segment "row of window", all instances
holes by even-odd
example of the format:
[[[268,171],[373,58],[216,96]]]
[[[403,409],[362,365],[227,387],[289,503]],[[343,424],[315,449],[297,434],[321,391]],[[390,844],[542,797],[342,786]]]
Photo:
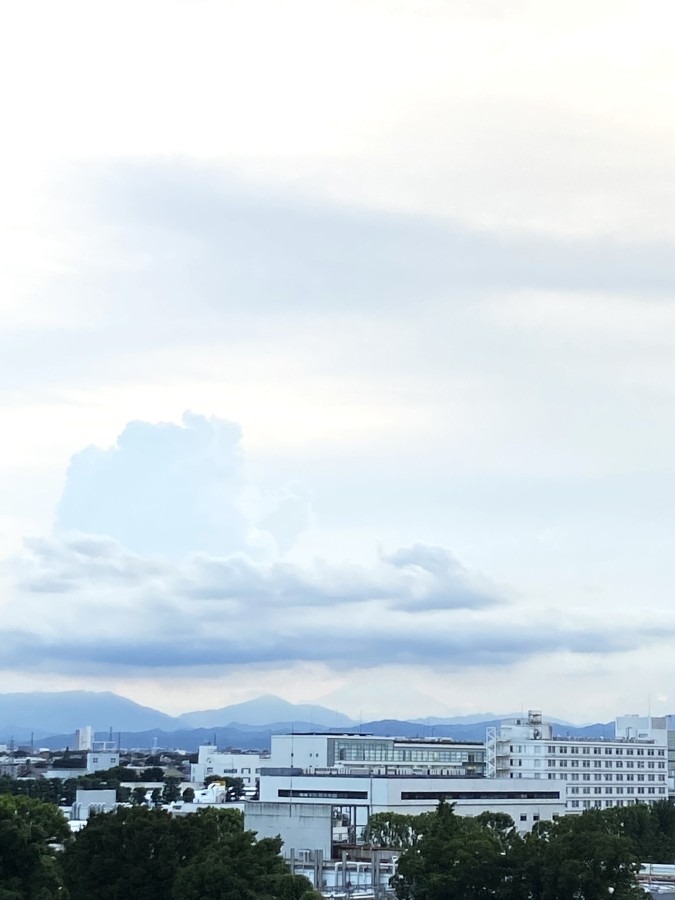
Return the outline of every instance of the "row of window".
[[[406,763],[435,763],[482,764],[484,760],[484,753],[478,749],[444,748],[433,747],[425,748],[417,748],[397,747],[390,743],[378,741],[354,741],[344,740],[335,742],[335,760],[345,762]]]
[[[611,794],[613,793],[620,794],[624,793],[629,794],[637,793],[638,794],[644,794],[646,789],[646,794],[666,794],[666,788],[647,787],[649,788],[639,787],[636,789],[632,787],[618,787],[606,786],[604,787],[595,787],[592,789],[588,787],[579,788],[575,787],[570,788],[570,794],[590,794],[591,790],[595,794]]]
[[[604,802],[600,800],[591,801],[589,800],[578,801],[580,800],[571,800],[571,808],[578,809],[601,808]],[[605,800],[604,803],[605,808],[610,808],[614,806],[618,807],[622,807],[625,805],[631,805],[635,802],[632,800],[623,801],[625,800]],[[646,803],[649,804],[656,802],[652,800],[647,800]]]
[[[607,756],[612,755],[620,756],[624,755],[631,756],[635,755],[638,756],[665,756],[665,749],[646,748],[600,747],[583,747],[548,745],[547,752],[551,754],[565,754],[569,753],[573,754],[592,755],[603,755]]]
[[[610,760],[596,760],[593,764],[593,768],[599,768],[608,769],[613,767],[620,768],[624,768],[652,769],[656,768],[665,769],[666,765],[665,761],[658,762],[639,760],[635,762],[631,760],[626,761],[618,760],[614,763]],[[548,759],[547,764],[549,768],[557,766],[561,768],[568,767],[568,760],[562,760]],[[570,760],[569,766],[573,768],[579,768],[579,760]],[[585,760],[581,761],[581,768],[590,768],[590,761]],[[541,761],[535,760],[535,766]],[[518,761],[520,766],[522,761]]]
[[[574,773],[569,776],[561,774],[557,777],[564,780],[575,781],[581,780],[585,781],[614,781],[634,781],[636,780],[640,782],[646,781],[653,782],[655,781],[666,782],[666,774],[656,776],[652,774],[646,776],[642,774],[635,775],[618,773],[614,774],[608,773],[603,774],[601,773],[583,773],[580,780],[579,774]],[[554,773],[548,773],[548,780],[555,780],[556,776]]]
[[[613,747],[553,745],[545,745],[534,743],[525,745],[510,745],[509,749],[510,753],[523,753],[531,750],[535,753],[543,753],[544,745],[548,754],[570,755],[577,755],[632,756],[665,757],[666,753],[665,749],[659,748],[625,747]]]

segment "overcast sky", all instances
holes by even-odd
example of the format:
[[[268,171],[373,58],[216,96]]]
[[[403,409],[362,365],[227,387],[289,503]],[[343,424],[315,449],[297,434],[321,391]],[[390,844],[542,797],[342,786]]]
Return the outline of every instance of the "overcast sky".
[[[323,700],[356,717],[534,709],[579,722],[631,712],[675,713],[673,570],[675,551],[675,9],[666,0],[512,0],[149,0],[27,2],[5,10],[0,60],[4,138],[0,151],[0,556],[0,682],[3,690],[107,688],[172,713],[232,703],[267,692],[298,702]]]

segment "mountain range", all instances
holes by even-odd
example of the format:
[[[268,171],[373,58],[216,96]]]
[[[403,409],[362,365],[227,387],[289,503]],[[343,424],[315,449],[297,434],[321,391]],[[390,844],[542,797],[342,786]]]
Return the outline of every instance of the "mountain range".
[[[120,735],[124,747],[151,747],[155,740],[158,747],[179,747],[190,750],[215,740],[218,745],[250,749],[269,748],[271,733],[320,730],[339,731],[349,730],[379,735],[452,737],[457,740],[483,740],[486,726],[495,725],[514,714],[498,715],[491,714],[408,720],[390,719],[356,723],[346,715],[319,705],[291,703],[273,695],[265,695],[249,701],[215,709],[190,712],[174,717],[110,692],[71,691],[0,694],[0,741],[26,742],[32,738],[42,746],[61,747],[72,743],[76,728],[91,725],[96,733]],[[581,727],[558,722],[555,731],[563,735],[595,737],[613,735],[613,724],[598,724]]]

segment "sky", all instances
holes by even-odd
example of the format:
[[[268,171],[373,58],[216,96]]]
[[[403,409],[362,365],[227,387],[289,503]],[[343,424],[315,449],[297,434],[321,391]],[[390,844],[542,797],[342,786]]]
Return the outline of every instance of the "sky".
[[[674,713],[675,385],[675,127],[675,9],[667,2],[500,0],[151,0],[51,3],[28,0],[5,9],[0,60],[4,138],[0,151],[0,680],[2,691],[107,689],[171,713],[222,706],[271,692],[294,702],[321,702],[362,718],[535,709],[579,723],[631,712]]]

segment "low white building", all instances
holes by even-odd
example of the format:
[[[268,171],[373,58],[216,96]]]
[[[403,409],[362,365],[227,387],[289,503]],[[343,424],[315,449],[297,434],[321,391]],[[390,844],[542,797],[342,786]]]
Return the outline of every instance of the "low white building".
[[[488,777],[498,779],[524,779],[559,785],[565,790],[567,812],[581,812],[586,809],[629,805],[637,802],[652,803],[668,798],[668,730],[666,717],[621,716],[616,719],[614,735],[600,738],[555,737],[553,725],[543,721],[540,711],[530,711],[527,716],[503,722],[499,728],[488,729],[486,744]]]
[[[351,812],[352,839],[356,839],[372,814],[389,811],[416,815],[436,809],[441,799],[453,804],[458,815],[477,815],[483,812],[502,812],[511,816],[520,831],[530,831],[534,822],[552,819],[565,813],[565,786],[561,784],[547,784],[527,779],[514,784],[513,780],[420,775],[401,775],[366,773],[359,774],[339,772],[320,774],[308,773],[298,769],[262,768],[260,782],[260,801],[270,809],[272,804],[277,803],[283,816],[283,803],[288,816],[291,803],[296,810],[302,804],[326,804]]]
[[[190,781],[196,783],[203,784],[208,776],[226,776],[241,779],[246,789],[252,793],[255,789],[261,766],[269,763],[269,756],[265,754],[242,752],[221,752],[213,745],[203,745],[199,747],[197,763],[191,764]]]
[[[73,753],[68,757],[64,756],[55,760],[51,766],[43,774],[48,778],[59,778],[63,780],[110,769],[120,764],[120,753],[116,751],[90,751],[86,753]]]

